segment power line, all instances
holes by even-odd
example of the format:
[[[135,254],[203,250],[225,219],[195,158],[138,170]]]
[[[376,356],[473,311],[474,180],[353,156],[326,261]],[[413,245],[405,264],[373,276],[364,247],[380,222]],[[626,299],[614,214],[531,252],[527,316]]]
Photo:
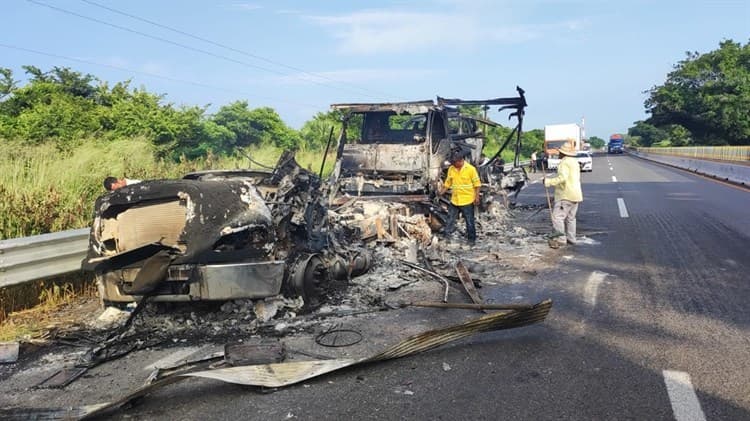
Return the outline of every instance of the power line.
[[[279,98],[258,95],[250,93],[228,89],[193,81],[175,78],[137,70],[122,67],[109,64],[96,62],[37,50],[0,43],[0,47],[51,57],[76,62],[115,69],[166,80],[174,82],[183,83],[204,88],[222,91],[240,95],[286,103],[293,105],[319,109],[324,106],[286,100]]]
[[[392,96],[352,84],[341,81],[319,74],[307,71],[301,68],[293,66],[242,50],[199,36],[144,18],[117,9],[89,0],[81,0],[82,2],[143,22],[210,44],[234,52],[271,64],[281,67],[299,72],[303,74],[346,86],[365,92],[369,92],[380,96],[387,97]]]
[[[242,61],[206,50],[181,43],[119,25],[95,18],[84,15],[35,0],[27,0],[28,2],[66,14],[74,16],[118,29],[162,42],[196,52],[208,55],[217,58],[248,67],[272,73],[283,76],[290,76],[287,74],[276,70]],[[307,80],[308,82],[323,86],[330,86],[320,82],[312,80]],[[366,96],[374,97],[371,94]]]

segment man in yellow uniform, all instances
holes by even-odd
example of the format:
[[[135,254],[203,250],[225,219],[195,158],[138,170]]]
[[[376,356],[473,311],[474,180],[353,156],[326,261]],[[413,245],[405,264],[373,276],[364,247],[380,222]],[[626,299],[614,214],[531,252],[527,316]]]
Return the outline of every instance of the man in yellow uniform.
[[[576,244],[576,216],[579,204],[583,199],[580,180],[580,167],[576,157],[576,152],[573,147],[574,139],[568,139],[567,143],[560,148],[559,152],[563,157],[558,166],[556,178],[545,178],[544,183],[545,187],[554,186],[554,205],[552,213],[552,222],[555,232],[549,242],[550,247],[557,248],[566,244]]]
[[[451,205],[449,209],[449,217],[444,231],[447,236],[454,231],[457,218],[459,212],[463,215],[466,225],[468,241],[469,245],[474,245],[476,240],[475,213],[475,206],[479,204],[480,193],[479,191],[481,184],[476,168],[464,160],[464,154],[460,152],[454,152],[451,157],[451,165],[448,170],[446,179],[442,185],[439,185],[439,193],[443,194],[448,188],[452,188],[451,201]]]

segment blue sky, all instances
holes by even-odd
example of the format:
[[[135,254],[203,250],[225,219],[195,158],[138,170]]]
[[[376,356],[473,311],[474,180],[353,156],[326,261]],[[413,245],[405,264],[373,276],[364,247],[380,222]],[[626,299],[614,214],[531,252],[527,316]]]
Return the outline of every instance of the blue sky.
[[[271,106],[295,129],[333,102],[375,102],[434,99],[436,95],[471,99],[514,96],[516,84],[526,90],[528,103],[525,129],[541,128],[546,124],[579,122],[584,115],[587,135],[606,138],[610,133],[624,132],[634,121],[645,118],[643,91],[664,81],[667,73],[689,51],[707,52],[718,47],[720,40],[729,39],[745,43],[750,39],[750,0],[658,1],[531,0],[521,1],[443,0],[389,1],[216,1],[4,0],[0,22],[0,66],[12,68],[23,81],[21,66],[29,63],[48,71],[53,66],[67,66],[111,82],[132,79],[133,85],[166,95],[164,100],[177,104],[210,105],[209,112],[240,98],[254,106]],[[210,43],[102,8],[98,4],[190,34]],[[504,123],[506,116],[493,112],[490,117]],[[68,11],[53,10],[36,2]],[[54,55],[42,55],[18,48]]]

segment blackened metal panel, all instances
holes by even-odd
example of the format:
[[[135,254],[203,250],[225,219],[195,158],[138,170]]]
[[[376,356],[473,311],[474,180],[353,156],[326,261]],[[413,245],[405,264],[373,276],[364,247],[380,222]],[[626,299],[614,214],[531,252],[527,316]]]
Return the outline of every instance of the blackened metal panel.
[[[217,265],[207,265],[199,267],[201,291],[201,298],[212,300],[243,298],[262,298],[276,295],[280,293],[286,264],[284,261],[271,261],[273,262],[248,263]]]
[[[361,172],[365,173],[380,172],[386,173],[390,172],[420,174],[426,171],[427,165],[427,147],[425,143],[418,144],[373,144],[365,145],[361,144],[351,145],[345,145],[342,160],[342,168],[345,173],[354,174]]]

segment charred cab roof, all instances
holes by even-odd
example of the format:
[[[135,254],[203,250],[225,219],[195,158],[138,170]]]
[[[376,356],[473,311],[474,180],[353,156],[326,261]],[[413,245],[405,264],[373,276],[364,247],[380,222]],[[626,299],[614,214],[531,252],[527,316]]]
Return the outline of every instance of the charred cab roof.
[[[331,110],[338,110],[350,113],[385,112],[394,112],[398,114],[422,114],[427,113],[430,109],[443,108],[450,108],[450,106],[469,105],[501,105],[500,111],[507,109],[522,109],[527,106],[525,95],[525,91],[519,87],[515,87],[518,93],[517,97],[496,98],[480,100],[468,100],[456,98],[445,98],[438,96],[437,101],[427,100],[403,102],[383,103],[344,103],[331,105]]]
[[[431,100],[425,100],[421,101],[402,102],[390,103],[351,103],[335,104],[331,105],[331,109],[354,113],[377,112],[386,112],[391,111],[400,114],[422,114],[426,113],[431,109],[435,108],[435,103]]]
[[[272,171],[244,169],[237,169],[233,170],[207,170],[192,172],[183,176],[183,179],[193,180],[204,179],[217,179],[240,178],[252,178],[265,177],[271,175]]]

